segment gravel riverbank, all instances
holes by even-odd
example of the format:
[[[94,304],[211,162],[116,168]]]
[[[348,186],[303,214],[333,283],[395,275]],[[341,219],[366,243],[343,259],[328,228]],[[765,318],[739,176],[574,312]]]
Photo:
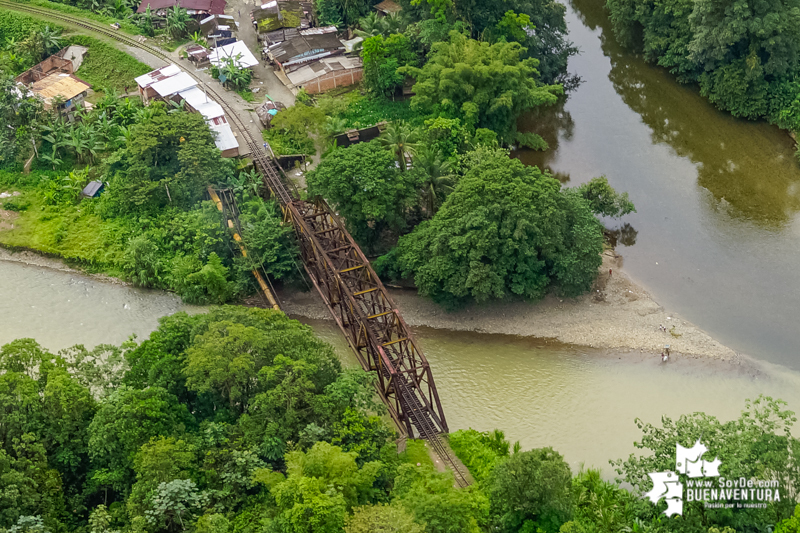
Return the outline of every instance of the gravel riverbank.
[[[591,293],[575,299],[560,299],[552,295],[537,303],[517,302],[494,302],[449,313],[428,299],[418,297],[414,291],[390,290],[390,294],[410,326],[427,326],[442,329],[551,338],[567,343],[607,349],[660,353],[666,344],[670,345],[671,352],[692,357],[709,357],[738,362],[738,354],[715,340],[699,328],[660,306],[646,290],[632,281],[622,270],[622,257],[609,250],[604,255],[604,261],[597,281]],[[317,319],[330,319],[329,313],[316,293],[287,292],[280,295],[284,309],[288,314]]]
[[[622,257],[609,250],[604,255],[604,262],[592,293],[573,299],[560,299],[552,295],[537,303],[518,302],[498,302],[470,306],[457,312],[446,312],[441,307],[409,290],[388,290],[409,325],[453,330],[550,338],[566,343],[606,349],[660,353],[668,343],[672,353],[693,357],[707,357],[738,362],[739,354],[715,340],[699,328],[660,306],[645,289],[633,282],[622,270]],[[280,291],[280,296],[285,313],[314,319],[332,320],[316,292]],[[73,273],[81,272],[66,265],[62,260],[28,251],[11,251],[0,247],[0,261],[13,261]],[[115,278],[94,274],[95,279],[118,284],[128,284]]]

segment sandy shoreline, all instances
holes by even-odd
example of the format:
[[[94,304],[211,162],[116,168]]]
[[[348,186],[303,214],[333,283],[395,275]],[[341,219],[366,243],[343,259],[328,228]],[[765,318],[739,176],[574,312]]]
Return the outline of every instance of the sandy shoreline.
[[[739,361],[739,355],[692,324],[661,307],[644,288],[631,281],[622,269],[622,257],[611,251],[606,251],[600,274],[591,293],[575,299],[559,299],[551,295],[539,303],[513,302],[496,302],[474,306],[450,314],[428,299],[417,296],[414,291],[390,289],[390,293],[409,325],[492,334],[506,334],[556,339],[561,342],[604,349],[660,353],[665,345],[669,344],[673,353],[694,357],[708,357],[730,361]],[[100,274],[89,274],[67,266],[62,260],[25,250],[13,251],[0,247],[0,261],[11,261],[71,273],[82,274],[106,282],[129,285],[121,280]],[[285,313],[313,319],[332,320],[316,292],[284,291],[279,293]],[[658,329],[663,324],[669,332]]]
[[[672,353],[693,357],[708,357],[730,361],[739,361],[739,355],[714,339],[697,327],[660,306],[644,288],[631,281],[621,268],[622,257],[609,250],[604,254],[601,272],[591,293],[575,299],[559,299],[551,295],[539,303],[513,302],[493,302],[451,313],[445,311],[430,300],[417,296],[414,291],[400,290],[388,290],[409,325],[494,334],[504,334],[550,338],[566,343],[615,350],[660,353],[666,344],[670,345]],[[287,314],[316,319],[330,320],[329,313],[316,293],[285,292],[280,294],[284,309]],[[667,333],[658,328],[662,324],[668,329]]]

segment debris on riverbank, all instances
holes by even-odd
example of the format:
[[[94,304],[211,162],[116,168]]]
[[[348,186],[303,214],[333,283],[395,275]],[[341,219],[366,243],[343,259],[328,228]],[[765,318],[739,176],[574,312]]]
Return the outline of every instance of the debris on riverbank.
[[[735,361],[739,359],[737,353],[718,342],[696,326],[667,311],[643,288],[632,281],[622,270],[622,256],[608,250],[604,255],[600,274],[591,293],[575,299],[561,299],[551,295],[539,303],[515,302],[497,302],[470,306],[457,312],[449,313],[428,299],[420,297],[411,291],[389,290],[408,325],[495,334],[505,334],[553,338],[565,343],[608,349],[639,350],[659,354],[669,344],[671,352],[687,356],[706,357]],[[315,319],[330,319],[328,312],[315,292],[281,294],[284,312]]]

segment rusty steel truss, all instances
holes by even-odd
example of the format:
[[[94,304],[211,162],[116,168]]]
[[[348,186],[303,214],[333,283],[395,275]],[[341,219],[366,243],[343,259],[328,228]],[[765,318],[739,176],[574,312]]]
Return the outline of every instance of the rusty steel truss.
[[[303,260],[309,275],[350,344],[364,370],[376,372],[378,377],[378,390],[395,422],[408,437],[424,431],[416,425],[432,426],[436,433],[447,433],[448,429],[429,364],[417,345],[413,335],[366,258],[342,224],[321,198],[312,202],[294,201],[290,204],[288,214],[296,230]]]
[[[266,185],[280,203],[286,220],[291,222],[296,232],[305,269],[365,371],[375,372],[377,377],[376,388],[395,424],[405,437],[426,439],[437,454],[453,471],[457,483],[463,487],[470,483],[440,439],[440,435],[448,433],[448,427],[429,364],[416,342],[413,335],[369,262],[342,223],[322,198],[311,201],[301,200],[298,192],[282,173],[274,160],[252,141],[250,154]]]

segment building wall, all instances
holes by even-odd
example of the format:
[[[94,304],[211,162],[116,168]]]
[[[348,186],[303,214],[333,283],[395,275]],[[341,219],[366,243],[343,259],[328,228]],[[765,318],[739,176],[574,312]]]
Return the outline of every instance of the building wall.
[[[323,93],[338,87],[353,85],[360,82],[363,77],[363,68],[356,68],[330,72],[320,77],[305,83],[302,87],[308,94],[316,94]]]

